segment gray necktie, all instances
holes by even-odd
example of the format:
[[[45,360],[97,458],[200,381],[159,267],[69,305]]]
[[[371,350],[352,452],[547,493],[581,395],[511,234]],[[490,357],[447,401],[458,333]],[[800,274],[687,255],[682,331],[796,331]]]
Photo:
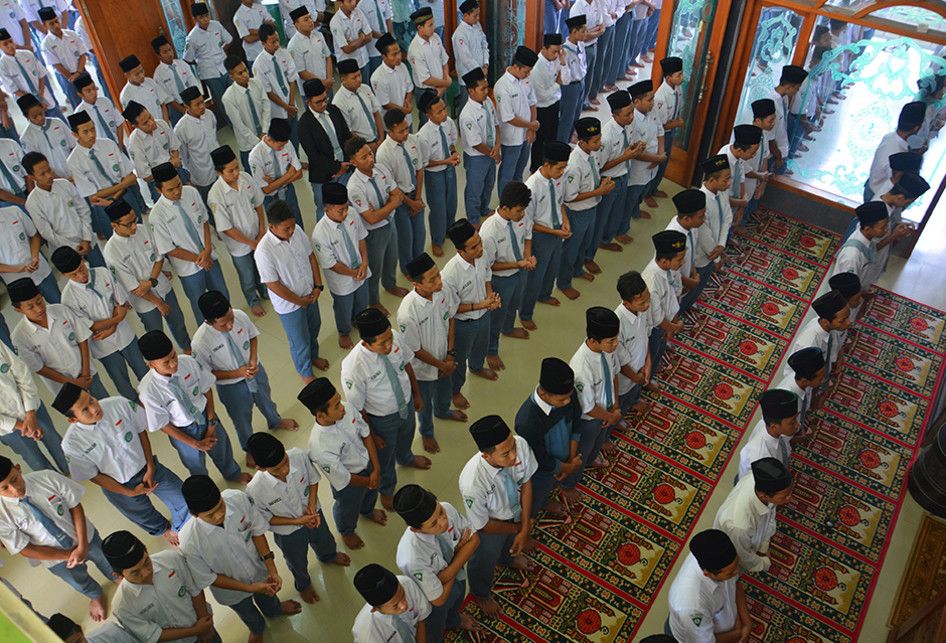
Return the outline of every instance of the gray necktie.
[[[343,153],[339,144],[336,132],[335,131],[334,126],[327,112],[321,112],[315,114],[326,133],[332,145],[335,159],[339,162],[343,160]]]
[[[250,90],[246,89],[246,96],[249,109],[253,123],[255,132],[257,137],[261,135],[262,131],[261,125],[257,111],[254,104]]]
[[[286,95],[288,94],[288,90],[286,86],[283,74],[279,64],[278,60],[274,54],[273,59],[273,65],[276,79],[282,94]]]
[[[88,288],[101,299],[104,300],[106,299],[105,295],[99,291],[96,287],[96,269],[90,267],[89,271],[88,284]]]
[[[177,88],[178,96],[186,87],[178,72],[173,62],[169,66],[174,77],[175,83]]]
[[[400,148],[404,158],[407,165],[409,175],[411,179],[411,186],[413,190],[415,183],[416,178],[415,169],[412,160],[404,144],[398,144],[399,149]]]
[[[384,204],[385,200],[373,176],[368,181],[373,188],[376,196],[378,200],[377,208],[381,208]]]
[[[398,415],[403,419],[407,419],[409,411],[407,405],[406,399],[399,379],[397,371],[391,363],[388,355],[379,355],[385,371],[386,376],[394,394],[396,403],[398,408]]]
[[[13,58],[18,66],[20,72],[24,79],[27,84],[29,92],[38,98],[39,98],[38,93],[30,75],[15,54],[14,54]]]
[[[511,221],[507,221],[507,228],[509,236],[511,247],[512,252],[516,261],[522,261],[522,254],[519,248],[516,235]]]
[[[0,161],[0,173],[2,173],[4,180],[9,184],[11,189],[10,191],[17,195],[21,195],[24,191],[24,188],[19,187],[19,183],[11,171],[7,168],[6,164]]]
[[[358,92],[354,92],[354,94],[357,99],[370,125],[373,136],[373,140],[377,139],[378,135],[377,127],[372,113],[368,109],[366,104],[361,96]]]
[[[246,364],[248,362],[237,345],[230,332],[226,332],[225,335],[230,353],[239,368]],[[247,377],[245,381],[251,393],[256,393],[258,389],[258,386],[255,378]]]
[[[488,147],[493,148],[495,144],[495,127],[491,112],[484,102],[483,108],[486,114],[487,126],[487,130],[486,143]]]
[[[448,532],[444,532],[443,534],[438,534],[435,538],[445,562],[448,564],[452,562],[455,552],[451,539]],[[465,568],[461,568],[455,578],[459,581],[466,580],[466,575]]]
[[[98,158],[94,148],[90,148],[88,153],[90,158],[95,166],[97,170],[106,181],[109,184],[114,180],[110,173],[106,170],[104,166]]]
[[[194,404],[191,396],[186,392],[181,384],[177,375],[169,377],[168,383],[177,400],[186,408],[188,413],[191,417],[193,423],[200,424],[202,419],[200,410]]]
[[[723,215],[721,201],[721,197],[718,191],[715,196],[716,205],[717,205],[718,222],[719,230],[722,231]]]
[[[789,456],[788,447],[785,440],[782,438],[778,438],[779,458],[784,465],[788,468],[789,460]]]
[[[405,621],[402,614],[398,614],[391,617],[394,626],[401,641],[405,643],[411,643],[416,640],[416,628]]]
[[[552,228],[557,230],[561,228],[561,224],[554,181],[549,178],[548,183],[550,198],[550,209]]]
[[[589,165],[591,169],[594,180],[594,188],[597,189],[600,185],[601,179],[596,160],[592,154],[588,156],[589,161]]]
[[[351,262],[350,267],[357,270],[361,264],[361,257],[355,246],[344,221],[338,224],[345,247]]]
[[[509,505],[513,512],[513,521],[518,522],[521,516],[520,490],[513,477],[511,468],[502,468],[497,475],[501,482]]]
[[[734,175],[733,184],[730,192],[733,197],[739,198],[739,187],[742,182],[742,162],[737,159],[735,163],[734,170]]]
[[[26,496],[19,499],[19,503],[29,509],[37,520],[50,535],[55,539],[62,549],[72,550],[75,546],[75,540],[64,531],[49,517],[44,513]]]
[[[443,124],[438,126],[438,129],[443,156],[443,160],[447,159],[450,155],[448,141],[443,128]]]
[[[116,142],[116,135],[112,128],[106,123],[97,106],[93,104],[91,106],[97,118],[100,125],[104,131],[104,132],[111,140]]]
[[[198,249],[198,252],[203,251],[204,245],[199,234],[191,219],[179,201],[175,203],[185,227],[189,237]]]
[[[599,354],[603,373],[605,396],[607,407],[610,410],[613,406],[614,401],[613,396],[613,378],[608,360],[603,352]]]

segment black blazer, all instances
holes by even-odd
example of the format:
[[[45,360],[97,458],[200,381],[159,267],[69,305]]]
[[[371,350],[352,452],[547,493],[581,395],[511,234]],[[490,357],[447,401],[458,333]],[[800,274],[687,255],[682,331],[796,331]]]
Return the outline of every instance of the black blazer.
[[[323,184],[331,181],[333,177],[340,169],[340,164],[335,158],[332,143],[321,124],[306,106],[299,120],[299,141],[308,158],[310,182]],[[329,104],[327,111],[334,126],[339,145],[343,147],[346,141],[351,137],[351,133],[340,110],[335,105]]]

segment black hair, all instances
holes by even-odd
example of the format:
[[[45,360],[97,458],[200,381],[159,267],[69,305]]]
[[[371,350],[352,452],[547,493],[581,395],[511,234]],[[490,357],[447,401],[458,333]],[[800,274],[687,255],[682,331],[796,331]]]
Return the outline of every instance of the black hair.
[[[524,183],[516,181],[512,181],[505,186],[500,197],[500,207],[512,208],[520,206],[527,207],[531,200],[531,191]]]
[[[638,271],[630,271],[621,275],[617,281],[617,290],[619,295],[623,301],[630,301],[647,290],[647,285]]]
[[[294,219],[295,215],[289,204],[285,200],[277,199],[270,204],[267,210],[267,220],[269,224],[274,225],[281,223],[289,219]]]
[[[22,165],[27,174],[33,175],[35,166],[40,163],[48,160],[44,155],[38,152],[32,151],[25,154],[21,162]]]
[[[271,36],[277,33],[273,23],[269,22],[263,22],[260,26],[258,30],[258,38],[261,43],[268,39]]]
[[[406,116],[404,112],[399,109],[391,109],[386,112],[383,117],[383,122],[385,129],[389,131],[394,127],[402,123],[406,120]]]
[[[345,142],[343,148],[345,159],[350,160],[368,143],[363,137],[354,136]]]

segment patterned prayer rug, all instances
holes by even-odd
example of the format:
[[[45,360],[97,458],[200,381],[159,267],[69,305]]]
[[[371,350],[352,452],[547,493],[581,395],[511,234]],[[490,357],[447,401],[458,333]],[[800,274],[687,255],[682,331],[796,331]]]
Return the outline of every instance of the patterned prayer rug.
[[[747,226],[748,237],[756,239],[776,250],[804,258],[827,267],[830,263],[840,243],[840,238],[837,234],[811,224],[781,216],[776,211],[762,207],[753,213],[754,222]]]
[[[890,386],[871,376],[852,369],[846,369],[842,367],[842,371],[833,377],[832,389],[825,403],[825,408],[908,445],[914,445],[919,437],[928,405],[927,401],[903,390]]]
[[[848,332],[843,351],[843,363],[928,399],[934,390],[942,361],[942,356],[927,349],[906,342],[901,339],[860,326],[854,326]]]
[[[786,604],[785,600],[770,593],[766,588],[748,582],[744,585],[747,598],[747,606],[752,622],[752,639],[758,641],[797,643],[852,643],[852,638],[809,614]]]
[[[946,588],[946,523],[925,513],[911,551],[911,556],[897,593],[897,599],[891,614],[889,625],[895,627],[903,623]]]
[[[813,297],[821,281],[824,272],[823,268],[810,262],[784,253],[776,252],[750,237],[742,240],[743,252],[727,255],[726,268],[743,276],[748,277],[767,287],[778,289],[788,294],[807,300]]]
[[[749,325],[788,340],[797,328],[805,312],[807,304],[793,296],[769,289],[754,281],[737,273],[730,273],[717,281],[711,282],[701,294],[697,307],[706,307],[714,309],[734,319],[735,324]]]
[[[946,317],[942,312],[909,299],[901,297],[884,289],[874,288],[875,295],[866,302],[859,314],[859,322],[941,354],[946,353]]]

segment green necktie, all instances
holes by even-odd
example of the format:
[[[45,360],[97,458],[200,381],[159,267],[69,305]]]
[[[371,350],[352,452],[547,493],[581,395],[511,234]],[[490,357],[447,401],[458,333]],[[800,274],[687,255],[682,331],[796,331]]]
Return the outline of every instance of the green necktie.
[[[108,173],[103,165],[98,158],[94,149],[95,148],[89,148],[89,156],[95,166],[97,170],[106,181],[109,185],[113,181],[113,177]]]
[[[415,169],[411,158],[404,145],[405,144],[398,144],[398,146],[401,150],[404,158],[407,165],[408,171],[411,178],[411,185],[413,190],[415,185],[416,179]]]
[[[237,365],[238,369],[247,363],[247,362],[232,336],[230,332],[225,332],[224,334],[227,340],[229,352],[234,359]],[[254,378],[246,377],[245,381],[251,393],[256,393],[258,389],[258,385]]]
[[[201,416],[199,409],[195,406],[191,397],[184,389],[181,384],[177,375],[175,375],[169,378],[168,383],[178,401],[186,407],[188,413],[191,417],[193,423],[200,424]]]
[[[262,131],[261,124],[259,120],[259,117],[252,99],[251,92],[247,88],[246,95],[248,104],[251,116],[257,137],[261,135]]]
[[[588,158],[590,167],[594,178],[594,188],[596,189],[600,186],[601,180],[600,174],[597,165],[596,161],[594,156],[589,154]]]
[[[12,192],[19,196],[24,192],[24,188],[19,188],[19,183],[11,171],[7,168],[6,164],[0,161],[0,173],[2,173],[4,179],[10,186]]]
[[[189,237],[198,249],[198,253],[203,250],[204,246],[196,228],[185,210],[179,201],[175,204],[179,212]]]
[[[279,86],[280,90],[283,94],[289,94],[285,82],[284,77],[277,58],[273,54],[273,65],[277,82]]]
[[[108,126],[96,105],[91,105],[92,108],[100,124],[103,129],[105,134],[112,140],[116,142],[116,136],[114,131]]]
[[[599,353],[604,379],[605,397],[608,410],[612,408],[614,403],[613,396],[613,383],[611,371],[608,361],[604,353]]]
[[[361,264],[361,260],[360,255],[356,249],[354,244],[348,232],[347,227],[344,221],[338,224],[341,230],[342,235],[346,250],[349,255],[352,269],[358,269]]]
[[[89,290],[90,290],[101,299],[104,300],[106,299],[105,295],[99,291],[96,287],[96,271],[93,267],[89,269],[88,286]]]
[[[333,148],[333,153],[336,161],[342,161],[343,157],[343,153],[341,148],[335,131],[333,122],[327,112],[316,113],[316,116],[329,138]]]
[[[19,501],[20,504],[28,508],[37,520],[50,535],[55,539],[62,549],[71,550],[75,547],[75,541],[64,531],[48,516],[44,513],[25,495]]]
[[[513,477],[511,469],[507,467],[500,470],[497,476],[501,480],[509,505],[513,512],[513,521],[519,522],[521,515],[521,511],[520,490]]]
[[[374,139],[377,139],[378,133],[377,127],[372,114],[368,109],[366,104],[358,92],[354,92],[354,94],[358,100],[363,111],[371,127]]]
[[[378,202],[377,208],[381,208],[384,204],[385,200],[382,194],[375,181],[374,177],[370,177],[369,182],[374,189]]]
[[[628,138],[626,128],[622,128],[623,141],[624,147],[624,152],[630,147]],[[627,173],[630,173],[630,161],[628,160],[624,162],[625,168]]]
[[[443,128],[442,124],[438,126],[438,131],[440,136],[440,140],[442,148],[443,158],[442,160],[446,160],[450,156],[449,147],[448,141]]]
[[[495,144],[495,128],[491,112],[484,101],[483,108],[486,113],[487,127],[487,131],[486,142],[488,147],[492,148]]]
[[[507,228],[509,235],[512,250],[514,257],[517,261],[522,261],[522,256],[517,240],[516,234],[515,234],[512,222],[507,220]]]
[[[391,363],[388,355],[379,355],[388,380],[394,394],[396,403],[398,408],[398,414],[401,419],[406,419],[408,416],[408,409],[406,400],[396,369]]]
[[[548,183],[550,195],[550,206],[552,227],[557,230],[561,228],[561,223],[559,217],[557,198],[554,181],[549,178]]]
[[[20,72],[27,84],[30,93],[39,98],[38,93],[30,75],[20,61],[14,54],[13,58],[16,62]]]
[[[186,88],[175,66],[172,62],[169,66],[174,77],[175,82],[177,89],[178,95]]]

